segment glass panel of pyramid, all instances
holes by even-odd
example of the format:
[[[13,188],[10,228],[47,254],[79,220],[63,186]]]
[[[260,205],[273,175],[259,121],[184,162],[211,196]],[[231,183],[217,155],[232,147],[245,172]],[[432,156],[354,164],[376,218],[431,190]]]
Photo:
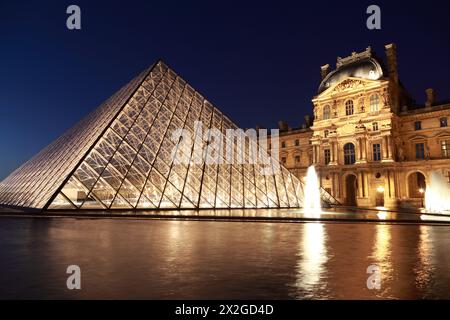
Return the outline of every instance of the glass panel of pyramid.
[[[256,141],[244,138],[243,143],[226,133],[239,128],[235,124],[160,60],[139,75],[99,107],[62,136],[7,177],[0,186],[0,203],[9,205],[45,209],[166,209],[189,208],[263,208],[302,207],[302,182],[257,146]],[[262,162],[252,162],[246,150],[257,150]],[[234,156],[231,162],[227,157],[228,151]],[[328,202],[334,199],[330,196],[323,194]],[[176,135],[182,129],[183,135]]]

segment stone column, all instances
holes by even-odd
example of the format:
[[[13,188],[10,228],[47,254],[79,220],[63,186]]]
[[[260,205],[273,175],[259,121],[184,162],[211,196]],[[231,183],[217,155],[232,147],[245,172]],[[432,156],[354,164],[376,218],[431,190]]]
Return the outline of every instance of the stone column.
[[[369,173],[365,173],[364,176],[364,183],[365,193],[365,197],[368,198],[369,196],[369,192],[368,177]]]
[[[391,170],[389,170],[388,173],[389,178],[390,196],[392,198],[396,198],[395,174],[395,171]]]
[[[386,139],[387,143],[387,147],[388,159],[393,159],[392,141],[390,134]]]
[[[311,146],[313,147],[312,154],[313,152],[313,164],[316,164],[317,163],[316,158],[317,160],[316,153],[316,145]]]
[[[336,146],[337,142],[335,141],[331,141],[330,146],[330,161],[329,165],[336,165],[337,163],[337,148]]]
[[[357,181],[358,193],[358,197],[361,198],[363,197],[363,187],[362,174],[363,173],[359,172],[357,174]]]
[[[338,160],[338,150],[337,145],[339,144],[335,141],[333,145],[334,150],[333,155],[334,153],[334,162],[336,162],[337,164]]]
[[[335,173],[331,172],[328,174],[330,175],[331,183],[331,190],[330,194],[333,196],[335,196],[335,181],[334,174]]]
[[[334,163],[336,163],[337,165],[338,161],[338,157],[339,159],[338,152],[338,143],[336,140],[334,143],[333,149],[334,147],[334,153],[333,151],[334,157]]]
[[[316,145],[317,151],[317,157],[316,155],[317,164],[320,164],[321,159],[320,152],[321,154],[320,145]]]
[[[360,161],[361,157],[360,158],[361,153],[360,140],[361,139],[357,138],[355,147],[356,151],[355,149],[356,163],[358,163]]]
[[[334,161],[334,143],[335,142],[331,141],[330,146],[330,163],[333,163]]]
[[[364,182],[366,174],[365,172],[361,172],[361,184],[362,196],[364,199],[367,195],[367,189],[365,187],[365,180]]]
[[[340,174],[338,173],[334,173],[333,176],[334,176],[335,184],[335,197],[337,198],[341,197],[341,187]]]
[[[363,138],[361,139],[362,143],[362,160],[365,162],[367,159],[367,143],[366,138]]]
[[[387,157],[387,141],[386,136],[383,136],[382,139],[381,147],[382,151],[382,159],[387,159],[388,155]]]

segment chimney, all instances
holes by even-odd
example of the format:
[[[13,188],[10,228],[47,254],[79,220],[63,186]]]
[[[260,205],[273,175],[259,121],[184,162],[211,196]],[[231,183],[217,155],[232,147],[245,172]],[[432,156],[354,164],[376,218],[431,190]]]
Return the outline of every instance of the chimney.
[[[321,66],[321,74],[322,80],[329,74],[330,70],[330,65],[328,64]]]
[[[387,65],[389,77],[395,84],[399,83],[398,79],[397,60],[397,49],[395,44],[393,43],[392,43],[385,46],[387,61]]]
[[[286,121],[281,120],[279,121],[278,122],[278,127],[280,131],[287,131],[288,129],[288,125]]]
[[[425,104],[427,108],[431,107],[435,101],[435,94],[434,89],[430,88],[429,88],[425,90],[426,92],[427,99]]]

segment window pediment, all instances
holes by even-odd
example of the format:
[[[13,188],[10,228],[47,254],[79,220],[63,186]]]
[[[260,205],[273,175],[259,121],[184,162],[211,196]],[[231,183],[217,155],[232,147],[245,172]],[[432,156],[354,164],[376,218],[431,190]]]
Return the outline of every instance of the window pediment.
[[[440,132],[435,135],[434,137],[439,138],[450,138],[450,131],[447,130],[447,131]]]
[[[416,135],[412,136],[409,140],[414,141],[422,141],[428,139],[428,137],[423,135]]]

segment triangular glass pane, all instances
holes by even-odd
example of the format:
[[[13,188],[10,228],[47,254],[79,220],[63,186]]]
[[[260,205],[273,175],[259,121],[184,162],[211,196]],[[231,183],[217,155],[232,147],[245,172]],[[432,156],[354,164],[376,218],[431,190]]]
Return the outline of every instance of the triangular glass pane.
[[[145,201],[147,199],[153,203],[156,207],[158,206],[162,196],[162,192],[159,187],[156,187],[151,180],[147,180],[146,184],[143,190],[142,194],[146,199],[143,200],[141,195],[141,200]]]
[[[181,206],[183,208],[195,208],[194,204],[186,197],[184,195],[182,199]]]
[[[98,201],[92,194],[88,196],[81,207],[81,209],[106,209],[108,208],[99,201]]]
[[[157,208],[157,205],[156,205],[151,201],[147,199],[144,195],[142,195],[137,206],[138,209],[152,209]],[[158,202],[159,204],[159,199]]]
[[[89,190],[79,181],[74,177],[71,177],[64,187],[63,186],[62,192],[74,205],[78,207],[81,206],[84,201],[89,193]]]
[[[74,209],[76,208],[61,192],[53,201],[51,205],[50,204],[49,209]]]
[[[111,206],[111,209],[130,209],[133,207],[119,194],[118,193],[114,201]]]
[[[171,208],[176,208],[177,206],[177,204],[173,203],[167,196],[163,196],[163,197],[159,205],[159,208],[166,208],[164,209]]]

